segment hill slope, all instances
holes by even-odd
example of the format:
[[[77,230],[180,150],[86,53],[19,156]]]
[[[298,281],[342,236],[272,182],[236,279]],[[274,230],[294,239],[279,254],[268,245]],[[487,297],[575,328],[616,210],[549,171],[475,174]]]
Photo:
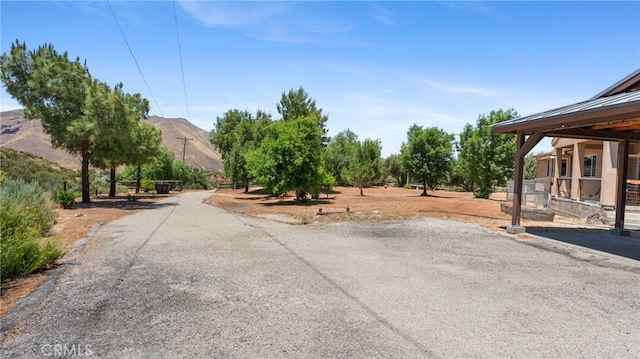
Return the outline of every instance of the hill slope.
[[[222,170],[221,158],[219,153],[209,141],[209,133],[197,127],[185,119],[177,118],[165,118],[152,115],[147,121],[162,131],[162,139],[163,145],[173,152],[177,160],[182,160],[183,154],[184,140],[178,138],[187,138],[184,158],[189,167],[207,170]],[[50,142],[50,136],[44,133],[42,125],[39,120],[27,120],[23,117],[22,110],[0,112],[0,146],[28,152],[59,164],[64,167],[79,170],[81,165],[80,158],[72,155],[61,149],[53,149]]]

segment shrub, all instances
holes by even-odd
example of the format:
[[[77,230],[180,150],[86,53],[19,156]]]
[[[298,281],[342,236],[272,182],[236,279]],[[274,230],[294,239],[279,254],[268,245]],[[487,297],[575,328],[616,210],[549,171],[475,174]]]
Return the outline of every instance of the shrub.
[[[146,180],[142,180],[140,186],[144,191],[151,191],[155,190],[155,184],[153,180],[145,179]]]
[[[52,240],[41,241],[31,233],[24,232],[21,235],[8,238],[3,237],[1,246],[2,250],[0,254],[0,273],[3,279],[29,275],[54,262],[64,254],[58,241]]]
[[[58,193],[57,198],[59,204],[65,209],[71,209],[76,203],[75,199],[75,195],[71,192],[67,191],[62,191]]]
[[[474,197],[477,198],[481,198],[488,199],[491,195],[493,192],[493,190],[489,188],[481,188],[474,190]]]
[[[109,177],[102,175],[93,173],[91,177],[90,182],[90,194],[96,194],[109,193]]]
[[[36,182],[27,183],[21,180],[7,179],[0,188],[0,277],[5,278],[11,278],[19,276],[25,276],[54,261],[63,254],[58,243],[53,241],[41,242],[39,238],[48,231],[56,216],[54,205],[48,193],[40,189]]]

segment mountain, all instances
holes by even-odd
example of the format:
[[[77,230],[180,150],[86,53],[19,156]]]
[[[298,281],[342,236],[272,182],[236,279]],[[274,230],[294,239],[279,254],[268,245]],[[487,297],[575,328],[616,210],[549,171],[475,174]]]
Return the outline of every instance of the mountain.
[[[179,118],[165,118],[157,116],[152,116],[146,121],[162,131],[162,144],[175,154],[176,160],[182,160],[184,155],[185,161],[189,167],[205,170],[221,171],[223,168],[220,154],[209,141],[209,133],[197,127],[185,119]],[[49,135],[45,134],[41,123],[39,119],[30,120],[24,119],[22,110],[13,110],[11,111],[0,112],[0,146],[31,153],[67,168],[79,170],[81,165],[81,160],[79,156],[74,156],[63,150],[52,148]]]

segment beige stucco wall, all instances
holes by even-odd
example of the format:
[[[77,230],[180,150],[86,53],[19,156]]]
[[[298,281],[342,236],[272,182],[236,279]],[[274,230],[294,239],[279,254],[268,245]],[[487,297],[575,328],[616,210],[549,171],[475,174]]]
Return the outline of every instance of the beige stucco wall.
[[[604,206],[616,206],[617,188],[618,152],[619,145],[618,141],[602,141],[555,138],[551,141],[554,148],[551,154],[557,158],[568,158],[567,165],[567,176],[571,179],[558,180],[562,161],[556,160],[554,184],[551,191],[552,195],[557,195],[569,197],[574,200],[587,199],[599,199],[600,204]],[[596,173],[593,179],[583,177],[584,157],[596,154]],[[547,166],[550,156],[539,156],[537,166],[537,178],[547,177]],[[630,155],[640,154],[640,143],[630,143]],[[628,178],[635,178],[638,173],[630,173]],[[558,192],[558,183],[560,187]]]
[[[601,205],[608,206],[615,206],[617,193],[617,177],[618,155],[618,142],[605,141],[603,145],[602,165],[602,188],[600,201]]]
[[[536,161],[537,166],[536,171],[536,178],[542,178],[547,177],[547,167],[550,160],[551,162],[551,158],[547,157],[544,158],[536,158],[537,163]]]

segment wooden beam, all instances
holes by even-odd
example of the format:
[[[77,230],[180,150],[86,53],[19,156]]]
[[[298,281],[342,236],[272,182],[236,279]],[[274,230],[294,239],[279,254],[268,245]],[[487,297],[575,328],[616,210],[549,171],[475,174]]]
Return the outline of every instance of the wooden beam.
[[[553,137],[578,138],[583,139],[613,140],[615,141],[626,140],[637,142],[640,142],[640,133],[636,132],[623,132],[599,130],[575,129],[569,129],[565,130],[559,129],[552,129],[543,132],[546,136]]]
[[[631,129],[640,129],[640,119],[634,119],[630,120],[625,120],[617,122],[605,124],[598,124],[593,126],[594,131],[595,130],[620,128],[620,127],[624,128],[628,128],[631,127]]]
[[[523,152],[522,157],[526,156],[545,136],[543,133],[532,133],[534,134],[530,134],[524,142],[521,148],[517,149],[519,151]]]
[[[636,131],[640,130],[640,128],[635,124],[630,124],[626,126],[622,126],[611,128],[612,131]]]
[[[526,153],[523,154],[523,147],[525,144],[525,135],[519,132],[516,139],[516,151],[515,166],[514,189],[512,215],[512,226],[516,227],[520,226],[521,208],[523,177],[524,157]]]

